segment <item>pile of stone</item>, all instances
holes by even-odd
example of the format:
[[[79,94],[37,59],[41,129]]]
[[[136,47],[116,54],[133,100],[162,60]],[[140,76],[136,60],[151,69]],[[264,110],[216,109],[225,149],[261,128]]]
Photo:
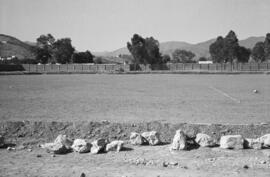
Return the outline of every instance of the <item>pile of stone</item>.
[[[154,131],[149,131],[151,132],[144,132],[141,134],[140,134],[136,132],[132,132],[130,136],[130,144],[135,145],[149,145],[153,146],[161,144],[160,135],[158,132]]]
[[[64,154],[74,151],[72,152],[85,153],[89,153],[96,154],[105,152],[114,151],[118,152],[122,150],[124,145],[124,141],[118,140],[117,140],[110,142],[108,140],[104,139],[98,139],[94,141],[91,143],[88,142],[84,139],[76,139],[73,141],[69,139],[68,139],[66,135],[58,135],[54,142],[50,143],[46,143],[40,146],[45,149],[49,152],[56,154]]]
[[[241,149],[248,148],[255,149],[270,148],[270,134],[267,134],[257,139],[245,138],[244,139],[242,135],[227,135],[221,136],[219,143],[219,147],[225,149]],[[210,136],[206,134],[200,133],[197,134],[195,139],[193,140],[195,141],[189,141],[193,138],[188,137],[185,133],[185,132],[181,130],[177,130],[170,147],[170,150],[185,150],[189,149],[189,147],[196,145],[200,146],[201,147],[213,147],[218,145],[214,139]]]

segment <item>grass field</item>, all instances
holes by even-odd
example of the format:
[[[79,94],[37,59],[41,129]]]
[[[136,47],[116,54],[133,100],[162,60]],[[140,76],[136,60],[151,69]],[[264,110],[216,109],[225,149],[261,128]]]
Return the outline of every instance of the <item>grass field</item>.
[[[270,122],[270,75],[169,75],[165,74],[157,75],[91,75],[32,75],[0,76],[0,120],[53,120],[57,121],[84,120],[108,120],[114,122],[137,122],[158,120],[174,123],[178,122],[197,123],[229,123],[238,124]],[[253,93],[252,89],[257,89],[259,93]]]

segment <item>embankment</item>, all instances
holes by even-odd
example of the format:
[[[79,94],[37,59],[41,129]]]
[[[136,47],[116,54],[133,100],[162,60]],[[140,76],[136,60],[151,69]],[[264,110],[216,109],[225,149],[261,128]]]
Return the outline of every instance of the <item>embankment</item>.
[[[154,130],[160,132],[162,141],[169,143],[173,137],[177,129],[183,129],[190,137],[194,137],[198,133],[202,132],[210,135],[218,141],[221,135],[234,134],[240,134],[247,138],[255,138],[265,134],[270,133],[270,124],[257,124],[259,125],[251,124],[247,125],[207,124],[188,124],[184,123],[174,124],[157,122],[139,123],[121,123],[99,122],[89,122],[85,121],[71,122],[56,122],[34,121],[2,121],[0,124],[0,134],[4,136],[7,141],[16,144],[24,143],[37,144],[42,142],[51,141],[59,134],[65,134],[72,138],[83,138],[91,140],[98,138],[108,138],[111,140],[117,139],[128,140],[131,132],[135,131],[140,133],[146,131]]]

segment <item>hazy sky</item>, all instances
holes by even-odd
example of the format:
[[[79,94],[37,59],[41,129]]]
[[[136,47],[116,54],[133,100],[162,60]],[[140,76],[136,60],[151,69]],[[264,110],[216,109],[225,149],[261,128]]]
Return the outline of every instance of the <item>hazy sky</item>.
[[[16,37],[24,41],[35,41],[39,35],[44,34],[51,33],[55,38],[70,37],[74,46],[77,50],[104,51],[117,49],[126,45],[134,33],[138,33],[144,37],[152,36],[161,42],[168,41],[183,41],[195,43],[217,37],[219,35],[226,35],[231,28],[237,33],[239,40],[251,36],[263,36],[270,31],[270,0],[0,0],[0,33],[11,35]]]

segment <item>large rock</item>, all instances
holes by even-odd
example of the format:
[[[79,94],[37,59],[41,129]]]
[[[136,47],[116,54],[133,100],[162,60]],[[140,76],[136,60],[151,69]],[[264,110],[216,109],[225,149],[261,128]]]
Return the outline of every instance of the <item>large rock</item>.
[[[142,145],[147,143],[147,141],[143,136],[138,133],[134,132],[131,132],[130,139],[130,143],[133,145]]]
[[[258,141],[262,143],[263,147],[270,147],[270,134],[267,134],[263,136],[259,138],[258,137]]]
[[[110,143],[106,145],[106,149],[107,153],[109,151],[117,151],[117,152],[121,151],[124,145],[124,141],[118,140],[114,140],[116,141],[113,141]]]
[[[196,136],[195,142],[201,146],[202,147],[211,147],[215,145],[214,140],[214,139],[209,136],[209,135],[201,133],[198,133]]]
[[[71,151],[72,148],[71,147],[73,142],[72,141],[68,139],[66,135],[58,135],[58,136],[53,143],[46,143],[43,145],[41,145],[41,147],[46,149],[50,152],[54,153],[55,154],[65,154]]]
[[[181,130],[177,130],[175,135],[173,139],[173,141],[170,147],[170,150],[186,150],[188,145],[187,142],[187,137],[183,131]]]
[[[96,154],[101,152],[105,150],[106,145],[108,142],[107,140],[103,139],[98,139],[94,141],[90,144],[92,144],[91,151],[92,154]]]
[[[73,143],[73,141],[69,139],[68,139],[66,135],[60,135],[62,134],[58,135],[54,142],[56,144],[58,144],[59,143],[64,145],[67,149],[71,149],[71,147]]]
[[[155,131],[151,131],[149,132],[145,132],[141,134],[143,138],[145,138],[149,144],[150,145],[157,145],[161,143],[160,136],[161,135],[157,132]]]
[[[260,139],[254,139],[246,138],[244,141],[244,148],[257,149],[262,149],[263,143],[258,140]]]
[[[78,139],[74,140],[72,147],[73,151],[81,153],[85,153],[90,152],[91,144],[87,142],[83,139]]]
[[[5,146],[5,141],[3,136],[1,134],[0,136],[0,148]]]
[[[225,135],[227,136],[222,136],[220,140],[220,148],[229,149],[243,149],[244,141],[243,137],[240,135]]]

